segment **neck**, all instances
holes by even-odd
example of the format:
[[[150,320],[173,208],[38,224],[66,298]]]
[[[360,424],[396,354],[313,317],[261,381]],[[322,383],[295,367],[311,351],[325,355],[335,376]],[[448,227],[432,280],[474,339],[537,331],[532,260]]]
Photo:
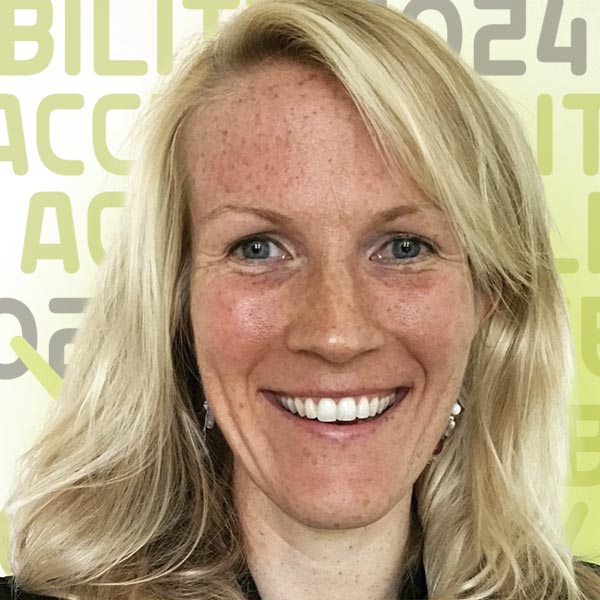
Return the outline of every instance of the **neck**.
[[[313,600],[319,598],[354,600],[396,600],[398,591],[398,578],[409,533],[411,490],[385,514],[376,521],[349,529],[319,528],[307,525],[282,510],[255,485],[243,468],[236,465],[234,469],[234,492],[237,511],[244,538],[246,561],[262,600],[280,600],[283,596],[289,600]]]

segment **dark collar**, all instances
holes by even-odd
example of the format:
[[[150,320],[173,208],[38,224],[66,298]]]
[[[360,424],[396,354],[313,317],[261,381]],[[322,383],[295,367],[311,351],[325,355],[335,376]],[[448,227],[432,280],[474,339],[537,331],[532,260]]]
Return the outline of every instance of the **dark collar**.
[[[425,574],[423,564],[420,562],[418,568],[408,576],[401,587],[398,596],[398,600],[427,600],[427,588]],[[240,585],[247,599],[248,600],[261,600],[258,590],[252,576],[248,570],[245,574],[239,581]]]
[[[416,570],[409,574],[400,590],[398,596],[398,600],[427,600],[428,596],[428,592],[424,567],[422,562],[420,561]]]

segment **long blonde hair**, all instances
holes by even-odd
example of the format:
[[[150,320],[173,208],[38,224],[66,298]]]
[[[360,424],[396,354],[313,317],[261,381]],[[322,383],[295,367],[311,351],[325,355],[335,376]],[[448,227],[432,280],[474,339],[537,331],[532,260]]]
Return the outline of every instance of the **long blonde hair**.
[[[144,152],[137,164],[121,225],[99,270],[95,289],[74,342],[75,348],[56,407],[36,445],[23,457],[8,508],[13,530],[9,557],[18,585],[34,592],[89,600],[149,598],[243,600],[238,578],[245,572],[244,545],[231,497],[232,454],[218,428],[202,439],[202,385],[192,347],[189,311],[190,228],[183,137],[191,113],[226,93],[238,74],[269,59],[293,59],[331,72],[349,92],[392,174],[406,169],[431,199],[445,211],[467,253],[477,291],[496,297],[498,304],[474,340],[460,398],[466,409],[439,459],[426,468],[415,485],[412,521],[402,579],[422,560],[431,600],[510,598],[582,600],[600,597],[600,578],[574,561],[564,537],[561,516],[567,446],[566,405],[573,369],[572,336],[548,234],[552,224],[538,171],[522,127],[499,92],[476,74],[432,31],[397,11],[365,0],[261,0],[226,23],[212,39],[194,45],[162,88],[139,127],[144,133]]]

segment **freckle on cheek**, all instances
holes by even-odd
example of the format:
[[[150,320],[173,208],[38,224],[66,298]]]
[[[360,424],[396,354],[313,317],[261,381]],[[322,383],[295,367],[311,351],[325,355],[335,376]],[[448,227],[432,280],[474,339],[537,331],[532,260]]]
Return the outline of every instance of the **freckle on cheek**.
[[[273,311],[265,310],[265,306],[262,298],[252,295],[251,290],[244,291],[240,290],[240,297],[236,298],[228,307],[227,313],[230,315],[227,319],[219,319],[218,313],[223,311],[217,308],[215,312],[215,322],[218,318],[220,323],[227,322],[227,334],[243,336],[243,346],[247,347],[251,347],[256,344],[260,345],[264,339],[273,335],[273,328],[276,320]],[[224,297],[219,294],[218,298]]]

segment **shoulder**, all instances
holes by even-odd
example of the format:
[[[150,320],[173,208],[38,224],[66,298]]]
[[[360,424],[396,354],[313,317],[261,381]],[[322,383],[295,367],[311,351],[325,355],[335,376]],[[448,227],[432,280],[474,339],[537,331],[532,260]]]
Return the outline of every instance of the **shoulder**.
[[[13,577],[0,577],[0,600],[57,600],[47,596],[41,596],[24,592],[19,590],[17,594],[17,588],[14,587]]]

